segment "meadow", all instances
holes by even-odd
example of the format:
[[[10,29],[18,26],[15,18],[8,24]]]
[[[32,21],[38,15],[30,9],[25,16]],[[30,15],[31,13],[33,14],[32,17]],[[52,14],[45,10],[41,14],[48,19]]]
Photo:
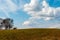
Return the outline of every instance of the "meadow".
[[[17,29],[15,30],[0,30],[0,40],[60,40],[60,29]]]

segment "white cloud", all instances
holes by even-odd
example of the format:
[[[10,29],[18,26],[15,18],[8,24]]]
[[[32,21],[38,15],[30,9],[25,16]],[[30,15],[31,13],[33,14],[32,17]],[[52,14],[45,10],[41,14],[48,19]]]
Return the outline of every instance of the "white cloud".
[[[53,20],[58,19],[56,20],[60,19],[57,17],[60,17],[60,7],[56,8],[52,7],[50,7],[46,1],[46,0],[41,1],[43,2],[39,2],[39,0],[30,0],[32,1],[28,4],[25,4],[24,7],[24,11],[29,12],[27,13],[31,16],[28,21],[30,21],[30,26],[32,23],[32,27],[33,25],[37,27],[37,26],[41,27],[41,23],[39,22],[36,21],[43,19],[41,20],[44,20],[45,23],[47,24],[49,23],[45,21]],[[45,26],[46,26],[46,25],[45,24]],[[49,25],[48,26],[49,28]]]
[[[14,4],[11,0],[6,0],[6,4],[9,10],[14,12],[15,11],[16,11],[18,7],[16,6],[18,5]]]
[[[30,23],[30,21],[26,21],[22,24],[25,25],[29,25]]]
[[[18,6],[13,2],[11,1],[13,0],[0,0],[0,10],[3,10],[1,11],[5,13],[7,17],[11,17],[9,16],[9,12],[13,12],[14,13],[17,9],[18,11]]]
[[[51,16],[50,18],[48,17],[44,19],[46,20],[48,20],[46,21],[51,20]]]
[[[60,23],[58,23],[56,24],[51,25],[53,26],[49,26],[49,28],[60,28]]]

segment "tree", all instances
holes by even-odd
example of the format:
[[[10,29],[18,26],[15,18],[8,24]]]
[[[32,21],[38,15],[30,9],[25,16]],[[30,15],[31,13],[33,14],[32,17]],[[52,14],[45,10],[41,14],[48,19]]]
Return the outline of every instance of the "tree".
[[[11,29],[13,25],[13,20],[9,18],[7,18],[3,20],[3,23],[5,27],[5,29]]]
[[[18,27],[14,27],[13,30],[16,30],[17,28]]]
[[[2,25],[3,20],[4,19],[0,18],[0,29],[2,29],[3,25],[3,23]]]

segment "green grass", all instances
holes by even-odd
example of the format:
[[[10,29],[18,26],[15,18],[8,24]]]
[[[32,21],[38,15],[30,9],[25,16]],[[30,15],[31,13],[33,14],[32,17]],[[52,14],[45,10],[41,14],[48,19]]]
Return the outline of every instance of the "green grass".
[[[60,29],[20,29],[18,30],[0,30],[0,40],[60,40]]]

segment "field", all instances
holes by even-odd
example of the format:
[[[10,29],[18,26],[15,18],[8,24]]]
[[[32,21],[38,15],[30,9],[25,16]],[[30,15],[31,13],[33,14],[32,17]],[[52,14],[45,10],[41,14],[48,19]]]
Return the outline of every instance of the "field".
[[[0,30],[0,40],[60,40],[60,29],[18,29],[16,30]]]

